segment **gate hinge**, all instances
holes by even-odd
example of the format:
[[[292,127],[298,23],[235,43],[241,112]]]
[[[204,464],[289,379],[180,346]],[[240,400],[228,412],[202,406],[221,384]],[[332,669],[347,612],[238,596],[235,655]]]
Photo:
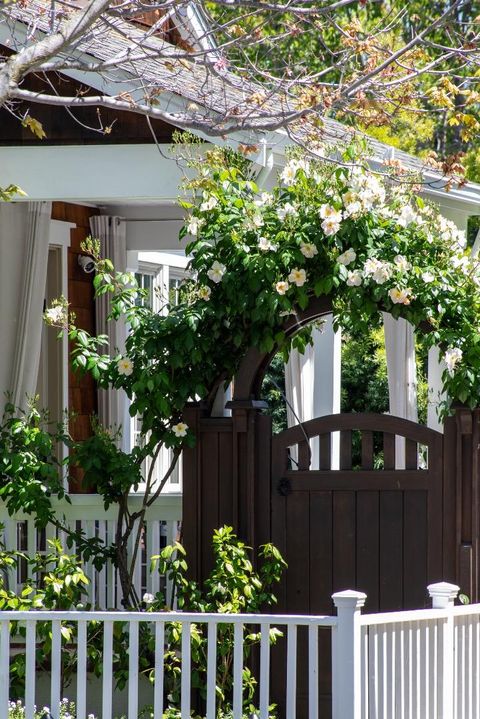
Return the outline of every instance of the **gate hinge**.
[[[291,487],[291,483],[289,479],[285,477],[281,478],[278,482],[277,489],[278,493],[282,496],[288,496],[291,492],[292,491]]]

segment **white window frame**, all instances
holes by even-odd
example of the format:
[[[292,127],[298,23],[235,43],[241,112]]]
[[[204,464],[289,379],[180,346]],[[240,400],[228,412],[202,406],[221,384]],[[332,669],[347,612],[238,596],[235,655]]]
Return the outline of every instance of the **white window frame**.
[[[150,275],[152,279],[152,309],[163,314],[168,312],[167,306],[169,299],[170,279],[183,279],[186,275],[186,269],[189,259],[183,255],[173,253],[155,252],[138,252],[138,266],[134,273],[140,275]],[[164,477],[170,465],[172,450],[163,447],[157,460],[154,478],[154,486]],[[177,494],[182,492],[182,456],[180,456],[173,474],[164,487],[163,492]],[[130,448],[134,447],[140,434],[138,427],[139,417],[131,417],[130,422]],[[139,485],[137,492],[141,493],[145,491],[145,481]],[[149,470],[149,463],[147,459],[144,468],[144,478]]]

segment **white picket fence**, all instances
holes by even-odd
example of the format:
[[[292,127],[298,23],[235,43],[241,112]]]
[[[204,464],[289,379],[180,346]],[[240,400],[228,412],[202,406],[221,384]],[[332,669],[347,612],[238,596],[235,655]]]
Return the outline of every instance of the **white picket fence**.
[[[181,718],[190,718],[192,661],[191,631],[194,625],[205,627],[207,638],[206,719],[215,719],[216,711],[217,633],[219,624],[233,625],[233,719],[242,719],[242,673],[244,665],[244,629],[260,632],[259,691],[259,719],[269,718],[271,667],[270,627],[277,627],[286,634],[285,714],[279,719],[306,719],[307,714],[297,712],[298,631],[306,626],[308,635],[308,719],[324,719],[319,709],[319,632],[332,632],[332,691],[333,719],[480,719],[480,605],[454,606],[453,602],[459,588],[442,582],[429,586],[434,608],[429,609],[370,615],[360,614],[366,595],[349,590],[332,595],[338,616],[227,615],[214,614],[99,612],[0,612],[0,719],[8,719],[9,683],[9,660],[11,647],[10,620],[26,624],[26,686],[25,695],[26,719],[33,719],[36,700],[36,622],[51,622],[52,648],[50,683],[50,706],[53,717],[57,719],[62,687],[62,622],[76,623],[77,627],[76,654],[77,658],[76,687],[70,695],[77,703],[77,719],[85,719],[89,711],[89,689],[87,659],[87,625],[92,619],[103,624],[103,659],[101,719],[112,719],[114,622],[127,622],[129,629],[127,719],[137,719],[143,699],[139,690],[139,626],[147,621],[153,629],[155,640],[153,703],[153,719],[161,719],[164,708],[164,656],[166,628],[170,622],[181,622]]]
[[[180,493],[170,492],[162,495],[146,512],[146,525],[135,570],[134,583],[138,595],[142,597],[145,592],[154,594],[161,589],[167,593],[169,603],[171,587],[157,572],[149,572],[150,557],[159,553],[161,549],[179,538],[182,507],[182,497]],[[105,511],[101,496],[94,494],[71,495],[71,504],[64,501],[52,501],[56,515],[66,526],[75,531],[82,530],[88,538],[97,537],[109,545],[114,541],[116,524],[116,508],[113,504]],[[74,552],[75,548],[68,550],[65,535],[51,526],[42,531],[35,529],[33,517],[20,513],[9,516],[4,505],[0,502],[0,522],[4,527],[2,541],[7,550],[19,550],[32,557],[36,552],[45,553],[49,551],[48,540],[54,538],[60,539],[66,552]],[[95,607],[101,609],[121,608],[121,598],[116,568],[108,560],[101,570],[96,570],[91,562],[86,562],[85,571],[90,581],[86,600]],[[29,575],[30,567],[20,560],[18,568],[9,572],[8,583],[11,589],[20,591]],[[134,511],[140,508],[142,497],[139,493],[129,497],[129,510]]]

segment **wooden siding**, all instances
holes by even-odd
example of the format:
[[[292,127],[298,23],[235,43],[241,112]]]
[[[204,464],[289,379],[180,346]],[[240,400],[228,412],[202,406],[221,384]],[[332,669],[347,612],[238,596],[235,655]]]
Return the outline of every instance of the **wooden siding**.
[[[22,126],[21,122],[4,109],[0,109],[0,145],[56,145],[153,143],[153,138],[145,117],[137,114],[91,107],[68,110],[64,108],[35,104],[20,103],[15,109],[21,117],[29,110],[32,116],[41,122],[47,137],[42,140],[37,139],[29,129]],[[87,95],[97,94],[97,92],[78,82],[61,76],[50,79],[62,95],[75,96],[80,92]],[[151,121],[158,141],[162,143],[170,142],[174,128],[168,124],[158,121]],[[24,88],[50,94],[53,90],[42,77],[31,76],[25,81]],[[111,131],[106,134],[89,128],[99,128],[99,117],[103,127],[110,127]]]
[[[75,314],[77,326],[91,333],[95,333],[95,314],[93,284],[93,275],[84,273],[78,264],[78,255],[81,254],[80,244],[90,233],[89,218],[99,211],[95,208],[54,201],[52,209],[52,219],[73,223],[77,226],[71,229],[71,245],[68,252],[68,296],[70,304],[70,311]],[[70,429],[74,440],[83,440],[91,435],[91,417],[97,410],[97,399],[95,382],[89,374],[81,376],[69,369],[69,410],[74,416],[70,424]],[[82,475],[78,470],[72,469],[73,480],[70,485],[71,492],[80,493],[91,491],[92,488],[86,487],[82,482]]]

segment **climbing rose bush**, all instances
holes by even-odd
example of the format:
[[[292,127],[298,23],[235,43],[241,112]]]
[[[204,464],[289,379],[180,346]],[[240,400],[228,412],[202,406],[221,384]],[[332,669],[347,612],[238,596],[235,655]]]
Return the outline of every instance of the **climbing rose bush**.
[[[425,333],[428,344],[440,346],[445,361],[444,386],[449,398],[476,407],[480,393],[479,264],[466,247],[465,236],[431,204],[423,201],[410,177],[386,178],[371,173],[352,148],[346,149],[344,164],[314,162],[299,156],[292,156],[280,175],[278,185],[268,192],[255,184],[249,164],[230,153],[217,150],[208,153],[187,187],[189,200],[181,202],[188,215],[180,236],[189,236],[190,276],[182,285],[180,304],[169,307],[169,314],[157,314],[135,301],[137,289],[129,276],[127,282],[117,281],[110,265],[97,261],[96,292],[113,292],[113,317],[125,314],[132,328],[127,340],[125,356],[110,358],[95,353],[95,340],[82,335],[83,349],[77,345],[76,364],[97,372],[99,383],[124,388],[132,401],[131,411],[143,415],[143,431],[176,447],[192,439],[183,414],[186,403],[191,399],[211,400],[219,384],[230,380],[250,345],[268,353],[280,349],[287,354],[291,344],[284,333],[285,319],[306,308],[313,297],[331,296],[336,326],[372,326],[380,321],[382,310],[406,319]],[[291,343],[302,351],[309,339],[310,328],[303,328]]]

